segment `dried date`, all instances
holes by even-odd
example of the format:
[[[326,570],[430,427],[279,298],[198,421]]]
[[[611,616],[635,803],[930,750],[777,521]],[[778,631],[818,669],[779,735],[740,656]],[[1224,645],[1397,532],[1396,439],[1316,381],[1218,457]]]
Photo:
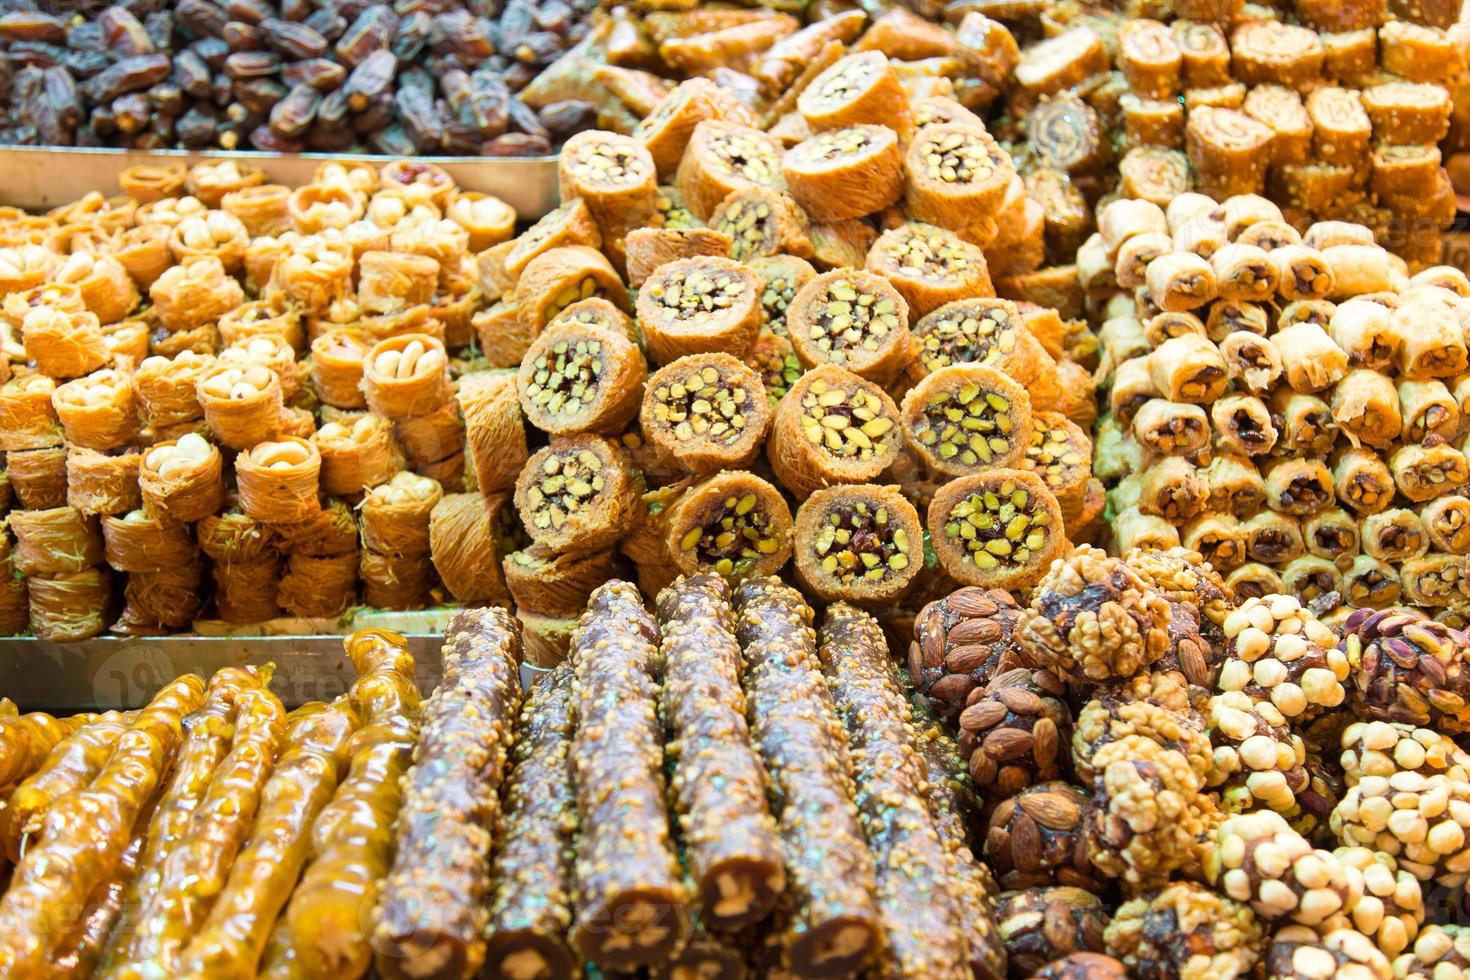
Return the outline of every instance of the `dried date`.
[[[346,71],[341,64],[322,58],[290,63],[283,68],[281,77],[285,83],[292,86],[306,84],[321,92],[330,92],[340,87],[346,78]]]
[[[299,61],[322,57],[328,51],[329,43],[321,34],[306,24],[271,18],[261,22],[260,30],[266,44],[284,58]]]
[[[171,70],[170,60],[166,55],[153,54],[125,58],[85,82],[82,87],[83,92],[95,103],[108,102],[123,94],[148,88],[168,77]]]
[[[343,14],[330,5],[319,8],[306,18],[305,25],[313,30],[318,34],[329,44],[336,41],[347,28],[348,22]]]
[[[188,147],[200,147],[208,145],[214,141],[218,119],[215,108],[208,103],[200,102],[191,107],[179,120],[175,127],[180,143]]]
[[[357,66],[375,51],[386,49],[393,38],[399,23],[398,15],[386,4],[377,4],[362,11],[338,40],[335,49],[338,60],[349,67]]]
[[[106,8],[98,17],[97,21],[107,48],[126,58],[157,53],[157,47],[141,21],[131,12],[121,7]]]
[[[58,17],[39,11],[11,11],[0,16],[0,39],[11,41],[39,41],[56,44],[64,43],[66,36],[66,21]]]
[[[275,12],[270,5],[262,0],[225,0],[223,5],[225,12],[231,20],[257,25],[266,19],[274,16]]]
[[[231,54],[225,61],[224,70],[229,77],[235,79],[266,77],[277,74],[281,67],[281,58],[272,52],[262,51],[248,51]]]
[[[221,36],[232,52],[257,51],[265,50],[266,44],[264,36],[259,27],[245,22],[233,21],[226,24]]]
[[[298,140],[305,134],[314,120],[321,101],[321,95],[312,86],[298,85],[271,109],[269,117],[269,128],[280,137],[290,140]]]
[[[227,59],[231,53],[227,44],[219,38],[211,37],[200,39],[192,44],[191,48],[213,72],[222,70]]]
[[[232,89],[235,99],[249,109],[262,115],[268,114],[276,104],[286,97],[289,91],[286,85],[273,78],[256,78],[234,83]]]
[[[179,24],[182,28],[197,38],[221,36],[228,19],[224,10],[207,0],[178,0],[175,6],[175,14]]]
[[[518,133],[506,133],[484,144],[480,155],[492,157],[520,157],[549,155],[551,151],[550,141],[544,137]]]
[[[196,99],[208,98],[212,81],[212,73],[208,65],[194,50],[186,50],[175,56],[173,63],[173,80],[187,96]]]
[[[378,97],[390,92],[397,72],[398,59],[390,50],[379,50],[374,52],[355,67],[349,75],[345,85],[348,101],[353,110],[361,112]]]
[[[119,96],[113,100],[111,106],[116,118],[119,131],[130,136],[139,133],[148,128],[152,118],[152,108],[146,95],[136,92]]]

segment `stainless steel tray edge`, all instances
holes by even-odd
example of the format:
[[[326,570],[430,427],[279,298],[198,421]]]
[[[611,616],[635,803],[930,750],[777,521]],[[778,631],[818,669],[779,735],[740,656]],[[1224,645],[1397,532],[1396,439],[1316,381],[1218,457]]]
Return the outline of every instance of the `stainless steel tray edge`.
[[[189,166],[206,159],[235,159],[261,166],[271,181],[295,187],[310,181],[313,172],[322,162],[334,160],[383,164],[397,158],[374,155],[318,154],[281,154],[252,151],[199,153],[177,150],[150,151],[54,147],[0,146],[0,204],[41,211],[74,201],[94,190],[109,195],[118,193],[117,175],[129,166],[165,159],[181,161]],[[522,220],[534,220],[557,205],[556,157],[520,158],[435,157],[424,159],[446,170],[462,189],[491,194],[513,205]]]

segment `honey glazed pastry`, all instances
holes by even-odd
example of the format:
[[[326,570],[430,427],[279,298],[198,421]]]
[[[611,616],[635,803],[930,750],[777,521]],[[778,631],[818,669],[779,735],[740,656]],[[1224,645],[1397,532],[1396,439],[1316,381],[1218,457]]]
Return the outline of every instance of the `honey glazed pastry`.
[[[885,277],[903,295],[913,317],[921,317],[949,302],[977,296],[989,296],[994,294],[984,252],[947,229],[932,225],[906,223],[881,234],[868,251],[866,269]]]
[[[219,450],[197,433],[187,433],[176,440],[155,445],[145,452],[140,463],[138,475],[143,505],[150,517],[181,522],[197,521],[219,511],[224,499],[223,462]]]
[[[896,202],[903,192],[903,155],[896,132],[884,125],[855,125],[816,134],[786,151],[782,161],[782,169],[790,195],[813,220],[827,222],[858,218],[879,212]]]
[[[865,483],[874,479],[898,457],[902,441],[898,410],[890,397],[877,385],[843,369],[824,364],[799,377],[776,408],[767,453],[772,469],[782,484],[800,499],[828,485]]]
[[[320,511],[319,480],[322,459],[314,443],[298,437],[285,437],[279,440],[262,442],[236,456],[235,465],[240,505],[246,515],[260,521],[284,523],[306,520]]]
[[[1031,402],[1026,390],[1009,377],[992,368],[972,363],[941,368],[925,378],[906,393],[901,411],[905,441],[931,471],[956,478],[994,467],[1018,467],[1032,441]]]
[[[815,491],[797,510],[795,537],[795,573],[803,587],[827,602],[848,601],[860,604],[890,601],[905,594],[922,568],[923,527],[916,509],[896,487],[864,484],[829,487]]]
[[[962,584],[993,588],[1019,589],[1037,583],[1066,545],[1059,505],[1040,477],[1028,471],[996,468],[951,480],[935,496],[928,509],[927,524],[936,556],[944,570]]]
[[[587,550],[608,546],[629,531],[642,514],[641,482],[625,450],[616,444],[598,436],[585,434],[560,437],[530,457],[516,482],[515,505],[527,533],[540,545],[563,550]]]
[[[860,124],[885,125],[899,134],[907,134],[913,127],[911,107],[902,83],[887,56],[880,51],[864,51],[848,55],[818,75],[797,98],[796,108],[814,131],[834,129]]]
[[[907,211],[916,219],[962,232],[983,221],[999,207],[1015,174],[1015,168],[1006,152],[982,129],[960,124],[926,126],[916,135],[905,155],[906,180],[904,198]]]
[[[449,397],[447,361],[443,345],[439,340],[424,334],[406,334],[381,341],[370,350],[364,360],[362,387],[368,407],[376,414],[392,419],[426,416],[445,405]]]
[[[764,187],[753,187],[733,192],[721,202],[709,218],[712,231],[704,230],[706,235],[723,235],[729,238],[728,247],[722,254],[742,262],[755,258],[781,254],[804,255],[811,253],[810,230],[807,214],[789,195]],[[686,232],[671,232],[671,234],[689,235],[701,230],[692,229]]]
[[[719,205],[733,192],[759,186],[782,192],[786,182],[780,169],[784,149],[778,140],[759,130],[733,122],[710,119],[698,123],[678,164],[674,183],[687,208],[699,220],[707,220]]]
[[[516,379],[522,410],[530,424],[553,435],[580,432],[614,433],[621,430],[637,411],[648,370],[641,351],[623,333],[565,317],[549,326],[532,344],[521,363]]]
[[[640,428],[647,442],[674,465],[694,474],[747,466],[757,457],[771,423],[771,413],[761,377],[750,367],[725,353],[689,354],[661,368],[648,379],[639,415]]]
[[[672,563],[679,572],[689,576],[709,571],[734,582],[778,572],[792,555],[793,522],[788,505],[777,489],[751,472],[725,471],[693,485],[670,506],[665,526],[665,538]]]
[[[754,272],[729,258],[702,257],[675,261],[657,269],[641,286],[635,306],[651,358],[658,364],[666,364],[687,354],[721,352],[738,358],[746,355],[754,344],[761,325],[760,284]]]
[[[892,381],[912,357],[908,302],[883,276],[851,269],[839,269],[820,275],[804,286],[793,297],[787,316],[787,328],[798,358],[809,368],[825,363],[845,368],[880,385]]]

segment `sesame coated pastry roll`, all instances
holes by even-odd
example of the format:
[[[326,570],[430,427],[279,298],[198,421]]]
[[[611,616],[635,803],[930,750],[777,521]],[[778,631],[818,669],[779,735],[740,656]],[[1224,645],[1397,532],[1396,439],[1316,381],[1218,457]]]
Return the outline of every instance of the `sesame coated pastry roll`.
[[[522,412],[533,426],[554,435],[583,431],[611,433],[622,429],[637,411],[648,370],[641,351],[623,334],[576,321],[563,321],[550,325],[530,346],[515,378]]]
[[[141,502],[138,479],[140,455],[137,451],[106,453],[80,447],[71,447],[67,453],[67,503],[86,514],[114,514],[123,513],[138,507]]]
[[[893,380],[912,356],[908,303],[901,293],[883,277],[867,271],[840,269],[822,274],[806,284],[794,295],[787,314],[787,327],[798,358],[809,368],[824,364],[834,364],[883,385]]]
[[[1148,369],[1155,389],[1163,396],[1173,401],[1197,404],[1210,404],[1223,394],[1229,382],[1227,365],[1218,348],[1202,335],[1188,335],[1167,340],[1148,355]]]
[[[924,531],[917,512],[896,487],[855,485],[830,487],[816,491],[800,506],[796,518],[796,576],[804,588],[826,601],[849,601],[862,604],[885,602],[903,596],[923,567],[919,549]]]
[[[1174,402],[1158,397],[1147,400],[1137,411],[1132,422],[1132,434],[1144,448],[1157,453],[1187,455],[1208,446],[1212,434],[1208,416],[1200,406]]]
[[[392,419],[430,415],[450,399],[447,361],[442,342],[425,334],[404,334],[381,341],[372,348],[364,360],[362,386],[368,407],[376,414]]]
[[[1066,545],[1060,508],[1040,477],[1028,471],[997,468],[950,481],[936,494],[929,507],[927,524],[934,549],[942,568],[962,584],[993,588],[1018,589],[1036,584]]]
[[[665,537],[670,559],[679,572],[689,575],[712,571],[734,582],[778,571],[792,554],[792,520],[789,508],[775,487],[755,475],[742,471],[724,471],[693,485],[669,507]]]
[[[1202,512],[1209,501],[1210,487],[1207,482],[1207,473],[1183,457],[1165,456],[1152,461],[1142,475],[1137,506],[1143,513],[1156,515],[1174,521],[1187,520]]]
[[[71,312],[48,307],[38,307],[26,313],[21,325],[20,334],[27,358],[34,361],[43,374],[62,379],[83,376],[105,365],[108,359],[106,343],[98,317],[89,311]]]
[[[198,377],[195,388],[197,399],[212,432],[221,444],[234,449],[245,449],[272,436],[279,430],[283,412],[283,400],[280,379],[273,370],[260,365],[241,366],[217,363]]]
[[[631,584],[614,580],[595,591],[571,641],[573,708],[577,722],[570,753],[574,788],[580,813],[603,816],[584,825],[576,849],[576,912],[570,941],[580,956],[608,969],[627,969],[660,961],[681,945],[689,931],[688,898],[670,839],[663,760],[665,735],[657,720],[657,702],[661,673],[657,627]]]
[[[1161,99],[1173,98],[1180,88],[1183,60],[1182,53],[1167,27],[1159,21],[1146,19],[1129,19],[1119,27],[1117,41],[1117,60],[1130,89],[1148,98]]]
[[[652,360],[663,365],[687,354],[722,352],[738,358],[747,354],[758,336],[762,317],[759,280],[750,269],[730,259],[717,257],[699,257],[675,261],[656,269],[639,290],[635,308]]]
[[[442,488],[433,480],[407,472],[400,472],[391,479],[375,487],[365,495],[359,508],[363,546],[371,551],[391,557],[420,556],[431,552],[431,513],[443,498]]]
[[[1247,302],[1269,300],[1275,293],[1278,282],[1278,272],[1266,249],[1236,241],[1222,247],[1213,253],[1210,260],[1215,273],[1218,295],[1221,299]]]
[[[984,129],[962,124],[927,126],[916,135],[905,153],[905,208],[915,219],[957,230],[966,229],[979,219],[993,214],[1000,205],[1016,170],[1008,155]]]
[[[787,856],[789,912],[782,918],[779,942],[784,963],[799,976],[847,976],[860,970],[878,952],[881,926],[873,895],[874,865],[854,802],[854,787],[849,776],[848,742],[820,668],[811,611],[797,592],[772,577],[748,582],[736,591],[736,630],[744,658],[744,681],[752,734],[770,776],[769,794]]]
[[[235,462],[240,505],[245,514],[257,520],[282,523],[305,520],[320,511],[319,480],[321,457],[315,445],[304,439],[288,436],[276,441],[266,441],[240,453]]]
[[[640,516],[641,480],[624,449],[603,437],[584,434],[560,437],[530,457],[517,480],[514,504],[529,535],[538,543],[561,550],[585,550],[609,546],[630,529]]]
[[[1062,415],[1052,412],[1037,412],[1032,417],[1032,435],[1024,456],[1019,463],[1019,468],[1028,469],[1041,477],[1056,498],[1065,520],[1075,520],[1083,510],[1091,473],[1092,441],[1083,429]]]
[[[1242,109],[1248,116],[1272,129],[1273,135],[1269,149],[1273,166],[1297,165],[1309,163],[1312,145],[1312,121],[1298,92],[1282,85],[1262,84],[1253,87],[1246,95]]]
[[[1363,552],[1377,559],[1388,562],[1398,562],[1423,556],[1429,549],[1428,537],[1420,517],[1413,511],[1401,508],[1394,508],[1362,517],[1360,538]]]
[[[771,423],[771,413],[761,378],[754,370],[726,353],[688,354],[659,369],[649,378],[639,415],[640,430],[652,447],[688,473],[703,473],[749,465],[759,452]]]
[[[1419,515],[1431,545],[1436,551],[1459,555],[1470,554],[1470,499],[1459,493],[1434,498],[1419,509]]]
[[[1274,134],[1271,129],[1235,109],[1200,105],[1188,113],[1185,134],[1188,157],[1197,174],[1197,184],[1202,191],[1222,199],[1235,194],[1260,193],[1263,188],[1270,147]]]
[[[224,499],[223,461],[219,450],[197,433],[187,433],[177,439],[152,446],[144,453],[139,466],[138,479],[144,509],[151,517],[181,522],[197,521],[218,511]]]
[[[1470,466],[1461,450],[1447,444],[1432,445],[1404,445],[1394,450],[1388,461],[1390,471],[1400,494],[1416,503],[1426,501],[1450,492],[1470,479]]]
[[[836,221],[858,218],[881,211],[899,200],[903,190],[903,153],[894,129],[878,125],[855,125],[818,133],[788,150],[782,158],[782,170],[790,195],[812,219],[818,221]]]
[[[778,191],[785,191],[785,182],[781,172],[781,162],[784,150],[779,140],[759,130],[733,122],[710,119],[697,124],[679,161],[674,183],[690,212],[699,220],[707,220],[723,200],[736,191],[758,186]]]
[[[913,316],[921,317],[950,302],[976,296],[988,296],[994,294],[984,253],[952,232],[933,225],[906,223],[882,233],[869,249],[866,261],[868,271],[883,276],[903,295]]]
[[[1361,541],[1360,525],[1357,519],[1338,506],[1321,511],[1302,520],[1303,541],[1308,553],[1326,558],[1340,564],[1345,563],[1358,553]]]
[[[602,130],[590,130],[575,134],[564,144],[558,159],[559,198],[565,202],[580,197],[585,203],[606,240],[622,238],[652,212],[657,189],[657,176],[654,159],[647,148],[636,138]]]
[[[530,260],[516,283],[514,297],[517,314],[525,330],[534,335],[572,303],[595,296],[604,296],[621,305],[625,294],[622,282],[612,265],[595,247],[575,245],[549,249]]]
[[[320,476],[321,488],[325,493],[338,496],[353,496],[389,480],[400,468],[400,462],[395,453],[390,422],[382,417],[364,413],[351,413],[323,423],[311,437],[322,460]]]
[[[1451,378],[1463,372],[1467,364],[1466,344],[1457,316],[1450,305],[1427,300],[1402,306],[1390,312],[1390,327],[1399,340],[1397,364],[1401,376],[1413,380],[1432,378]]]
[[[499,818],[498,794],[505,775],[521,694],[518,670],[521,651],[520,625],[508,611],[494,607],[460,611],[448,625],[443,653],[444,679],[422,706],[420,731],[395,828],[394,862],[384,882],[374,915],[373,936],[377,970],[385,977],[474,976],[485,960],[486,900],[492,890],[489,865],[491,835],[485,831]]]
[[[799,499],[826,485],[863,483],[874,479],[896,458],[902,443],[898,408],[879,386],[840,368],[824,364],[801,376],[776,408],[767,451],[775,476]]]
[[[1365,87],[1361,94],[1362,104],[1370,119],[1375,139],[1390,145],[1437,144],[1446,134],[1453,111],[1451,97],[1441,85],[1397,80]]]
[[[1193,310],[1205,306],[1218,295],[1218,288],[1214,269],[1208,260],[1192,252],[1176,251],[1155,259],[1148,264],[1145,275],[1148,291],[1155,304],[1163,311]]]
[[[781,239],[783,230],[777,227],[783,217],[798,218],[800,213],[792,206],[773,216],[770,202],[752,200],[754,195],[775,194],[767,191],[749,191],[732,194],[732,200],[742,202],[738,218],[734,224],[712,217],[715,228],[638,228],[629,232],[624,240],[625,262],[629,285],[640,286],[656,268],[674,260],[704,256],[735,257],[741,259],[760,249],[769,231],[772,240]],[[767,218],[757,218],[763,212]]]
[[[1002,372],[976,364],[946,366],[927,376],[905,394],[901,415],[905,440],[930,470],[950,476],[962,476],[992,467],[1018,466],[1032,442],[1031,402],[1026,390]]]
[[[1276,444],[1279,435],[1266,405],[1257,395],[1233,394],[1220,398],[1210,409],[1211,420],[1215,428],[1217,445],[1226,450],[1254,457],[1268,455]]]
[[[1402,339],[1391,323],[1390,310],[1373,301],[1349,299],[1336,307],[1331,314],[1327,329],[1334,342],[1347,354],[1352,365],[1378,370],[1387,369],[1396,364]]]
[[[1340,452],[1333,461],[1333,479],[1337,500],[1358,514],[1374,513],[1388,508],[1392,503],[1395,492],[1394,479],[1383,461],[1374,451],[1358,448],[1351,448]]]
[[[746,726],[746,699],[740,682],[743,668],[727,583],[718,576],[705,574],[678,579],[659,594],[657,604],[664,678],[659,710],[671,740],[681,747],[671,767],[671,798],[676,811],[702,924],[725,930],[738,929],[765,918],[785,889],[785,869],[779,838],[766,799],[766,774]]]
[[[1299,323],[1279,331],[1270,338],[1281,357],[1284,379],[1293,390],[1305,393],[1317,392],[1338,382],[1347,374],[1348,357],[1316,323]]]
[[[494,859],[485,962],[486,975],[497,980],[515,980],[529,967],[546,980],[572,980],[578,969],[566,934],[572,918],[572,864],[577,818],[569,761],[574,728],[571,667],[564,665],[538,680],[527,693],[520,716],[495,831]]]
[[[895,977],[970,978],[968,932],[949,875],[952,862],[922,795],[928,779],[915,745],[911,711],[894,677],[883,632],[873,617],[845,604],[835,604],[828,612],[820,634],[819,659],[832,691],[834,707],[847,732],[855,761],[856,803],[865,820],[875,865],[875,899],[887,941],[882,953],[884,974]]]

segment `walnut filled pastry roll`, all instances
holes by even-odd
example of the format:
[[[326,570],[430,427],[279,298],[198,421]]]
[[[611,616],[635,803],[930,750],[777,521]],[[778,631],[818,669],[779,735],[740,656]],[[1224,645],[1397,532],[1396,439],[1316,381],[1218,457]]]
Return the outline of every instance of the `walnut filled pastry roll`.
[[[1361,545],[1361,531],[1358,518],[1339,507],[1330,507],[1302,520],[1303,541],[1308,553],[1329,559],[1340,565],[1345,565],[1358,553]]]
[[[372,487],[390,480],[402,465],[392,442],[392,429],[388,420],[366,413],[345,414],[322,424],[311,437],[321,458],[320,482],[323,492],[334,496],[353,497]]]
[[[1150,372],[1148,357],[1139,357],[1123,362],[1116,370],[1108,393],[1110,410],[1118,423],[1125,426],[1130,425],[1141,407],[1147,402],[1160,396]]]
[[[1024,388],[1007,376],[989,367],[973,365],[952,365],[930,374],[906,393],[901,410],[905,440],[930,470],[952,476],[963,476],[989,467],[1018,465],[1030,444],[1032,432],[1031,401]]]
[[[1204,511],[1210,500],[1210,487],[1207,473],[1183,457],[1167,456],[1153,460],[1143,472],[1138,486],[1139,494],[1137,506],[1143,513],[1155,515],[1173,521],[1185,521]]]
[[[1348,299],[1337,306],[1332,312],[1327,329],[1334,342],[1346,353],[1353,365],[1379,370],[1387,369],[1397,363],[1402,340],[1392,325],[1389,309],[1375,302],[1364,299]]]
[[[1332,271],[1333,289],[1327,298],[1340,301],[1359,295],[1393,290],[1393,284],[1387,250],[1370,242],[1364,244],[1346,243],[1318,246]]]
[[[935,496],[928,509],[927,522],[935,552],[945,570],[963,584],[994,588],[1021,588],[1039,581],[1055,558],[1065,547],[1065,534],[1057,501],[1039,477],[1026,471],[997,468],[950,481]]]
[[[1228,384],[1228,368],[1217,346],[1201,335],[1190,334],[1165,341],[1148,356],[1149,371],[1155,388],[1164,397],[1172,401],[1196,404],[1211,404],[1223,394]]]
[[[1207,415],[1200,406],[1168,401],[1162,398],[1153,398],[1142,405],[1133,419],[1132,430],[1135,437],[1145,449],[1161,454],[1188,454],[1209,446],[1211,429]]]
[[[1461,428],[1461,416],[1459,404],[1444,383],[1438,380],[1417,381],[1401,380],[1397,386],[1403,425],[1401,439],[1405,442],[1423,442],[1433,435],[1448,440],[1453,438]]]
[[[641,515],[641,479],[626,453],[619,445],[600,437],[587,434],[561,437],[529,458],[516,483],[515,506],[528,533],[538,544],[562,550],[585,550],[609,546],[633,527]]]
[[[1262,396],[1274,387],[1284,369],[1279,351],[1267,338],[1245,331],[1237,331],[1226,336],[1219,344],[1219,351],[1226,364],[1228,379],[1245,390]]]
[[[1378,454],[1370,450],[1359,448],[1348,448],[1337,453],[1333,461],[1333,481],[1338,501],[1359,515],[1375,513],[1388,508],[1392,503],[1396,491],[1393,478],[1388,468]]]
[[[1242,522],[1242,528],[1245,535],[1246,553],[1249,560],[1275,565],[1283,564],[1303,555],[1305,548],[1299,522],[1293,517],[1270,510],[1264,510]]]
[[[827,602],[846,601],[865,603],[888,601],[903,595],[921,569],[923,528],[917,512],[896,487],[860,485],[831,487],[814,492],[797,511],[795,533],[795,572],[802,586]]]
[[[664,527],[667,552],[676,570],[686,576],[711,571],[733,582],[775,573],[783,567],[793,551],[793,523],[789,508],[777,489],[753,474],[743,471],[724,471],[692,485],[669,506]]]
[[[1235,332],[1246,332],[1264,337],[1270,331],[1272,315],[1262,304],[1234,300],[1219,300],[1211,305],[1206,320],[1206,335],[1217,343],[1222,343]]]
[[[238,455],[235,464],[241,510],[249,516],[260,521],[284,523],[306,520],[321,510],[319,495],[320,454],[314,444],[298,437],[285,437],[279,440],[262,442]]]
[[[182,522],[199,520],[218,511],[223,501],[222,457],[218,449],[198,434],[188,433],[176,440],[152,446],[142,457],[138,474],[143,506],[151,517]]]
[[[1266,405],[1258,396],[1245,394],[1232,394],[1219,399],[1211,406],[1210,413],[1215,430],[1216,444],[1223,449],[1251,456],[1263,456],[1269,454],[1276,444],[1279,435]]]
[[[1399,493],[1411,501],[1423,502],[1450,492],[1470,481],[1470,466],[1461,450],[1447,444],[1431,445],[1404,445],[1395,450],[1389,458],[1388,464]]]
[[[899,409],[879,386],[839,367],[825,365],[800,376],[776,408],[767,450],[773,471],[784,486],[800,499],[825,485],[859,483],[871,481],[897,457],[903,441]]]
[[[1150,550],[1166,550],[1180,545],[1180,535],[1177,523],[1155,515],[1142,513],[1137,507],[1124,509],[1116,515],[1112,527],[1117,550],[1122,553],[1135,548]]]
[[[1347,373],[1348,358],[1321,327],[1311,323],[1300,323],[1275,333],[1270,339],[1282,358],[1284,378],[1294,391],[1309,393],[1319,391],[1337,382]]]
[[[1265,464],[1262,469],[1266,490],[1266,502],[1272,509],[1297,516],[1307,516],[1332,505],[1335,495],[1333,476],[1323,460],[1316,458],[1278,458]]]
[[[623,334],[580,321],[562,320],[549,325],[531,345],[521,363],[516,379],[522,410],[530,424],[553,435],[584,431],[607,433],[620,431],[635,414],[643,397],[647,366],[640,349]]]
[[[1333,389],[1330,398],[1333,420],[1350,437],[1362,443],[1385,450],[1398,439],[1403,429],[1403,418],[1399,398],[1392,382],[1379,372],[1360,368],[1349,372]]]
[[[1402,306],[1390,312],[1391,329],[1399,340],[1397,364],[1400,373],[1406,378],[1414,380],[1455,377],[1466,369],[1467,355],[1463,329],[1450,305],[1429,301],[1424,301]]]
[[[1225,582],[1231,593],[1243,601],[1247,598],[1259,598],[1269,595],[1282,593],[1284,587],[1280,576],[1274,569],[1257,562],[1248,562],[1231,571],[1225,578]]]
[[[1342,572],[1331,561],[1311,555],[1303,555],[1285,565],[1280,571],[1284,594],[1295,595],[1304,606],[1334,593],[1341,595],[1344,590]]]
[[[1187,311],[1165,311],[1154,315],[1144,322],[1144,336],[1155,349],[1170,339],[1191,335],[1207,336],[1204,322],[1196,315]]]
[[[659,369],[648,380],[639,414],[640,430],[654,449],[682,468],[693,473],[706,473],[726,468],[739,468],[749,465],[758,454],[771,424],[771,412],[762,380],[753,369],[726,353],[709,353],[684,356]]]
[[[1428,537],[1420,517],[1412,511],[1404,508],[1392,508],[1363,518],[1360,525],[1360,538],[1362,551],[1377,559],[1389,562],[1399,562],[1424,555],[1429,549]]]
[[[1278,271],[1267,251],[1260,247],[1235,241],[1220,248],[1212,254],[1210,260],[1215,273],[1218,297],[1234,301],[1260,302],[1271,299],[1275,294],[1278,282]]]

